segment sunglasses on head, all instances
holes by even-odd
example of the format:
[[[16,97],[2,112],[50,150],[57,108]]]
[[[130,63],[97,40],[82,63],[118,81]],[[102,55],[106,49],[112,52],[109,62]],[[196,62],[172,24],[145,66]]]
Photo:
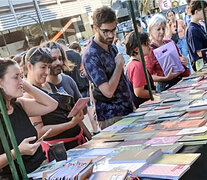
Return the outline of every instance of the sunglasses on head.
[[[33,52],[29,57],[28,60],[30,60],[35,53],[38,52],[43,55],[43,54],[47,53],[45,54],[49,54],[51,51],[51,49],[47,47],[45,48],[36,48]]]

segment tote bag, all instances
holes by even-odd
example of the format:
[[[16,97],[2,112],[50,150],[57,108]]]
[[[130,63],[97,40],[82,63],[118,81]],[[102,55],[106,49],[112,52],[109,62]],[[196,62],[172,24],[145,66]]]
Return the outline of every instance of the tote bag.
[[[176,47],[174,43],[175,42],[170,42],[160,47],[153,50],[155,56],[161,67],[163,71],[165,76],[167,76],[171,68],[173,68],[173,73],[180,72],[184,72],[185,70],[185,69],[182,64],[180,60],[178,52]]]

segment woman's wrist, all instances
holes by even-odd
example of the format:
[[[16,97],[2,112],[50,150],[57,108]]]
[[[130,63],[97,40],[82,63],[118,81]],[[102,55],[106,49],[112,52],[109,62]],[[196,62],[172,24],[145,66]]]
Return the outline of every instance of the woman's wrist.
[[[16,158],[15,151],[13,150],[15,149],[11,150],[11,155],[13,160],[17,159]]]

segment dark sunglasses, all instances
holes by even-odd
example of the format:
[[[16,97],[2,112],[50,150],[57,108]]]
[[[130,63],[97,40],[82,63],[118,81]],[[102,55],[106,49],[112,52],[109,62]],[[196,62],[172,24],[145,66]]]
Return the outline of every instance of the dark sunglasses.
[[[44,54],[49,54],[51,51],[51,49],[46,47],[47,48],[36,48],[33,52],[29,57],[28,60],[30,60],[35,53],[38,52],[43,55]]]

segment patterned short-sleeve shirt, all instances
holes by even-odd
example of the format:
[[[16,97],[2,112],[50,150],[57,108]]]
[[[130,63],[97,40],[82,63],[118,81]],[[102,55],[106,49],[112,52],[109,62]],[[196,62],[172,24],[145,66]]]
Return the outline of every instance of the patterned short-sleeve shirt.
[[[118,52],[116,46],[112,45],[109,46],[109,50],[107,51],[101,47],[92,39],[90,44],[88,46],[83,56],[83,62],[86,73],[89,80],[90,81],[97,86],[97,87],[106,82],[108,82],[114,71],[116,66],[115,60],[114,59]],[[104,121],[104,120],[112,118],[116,116],[123,116],[128,114],[132,112],[133,110],[132,102],[131,97],[129,86],[125,76],[122,72],[118,86],[115,92],[113,97],[116,97],[110,102],[102,102],[99,100],[95,100],[95,104],[97,116],[98,121]]]

